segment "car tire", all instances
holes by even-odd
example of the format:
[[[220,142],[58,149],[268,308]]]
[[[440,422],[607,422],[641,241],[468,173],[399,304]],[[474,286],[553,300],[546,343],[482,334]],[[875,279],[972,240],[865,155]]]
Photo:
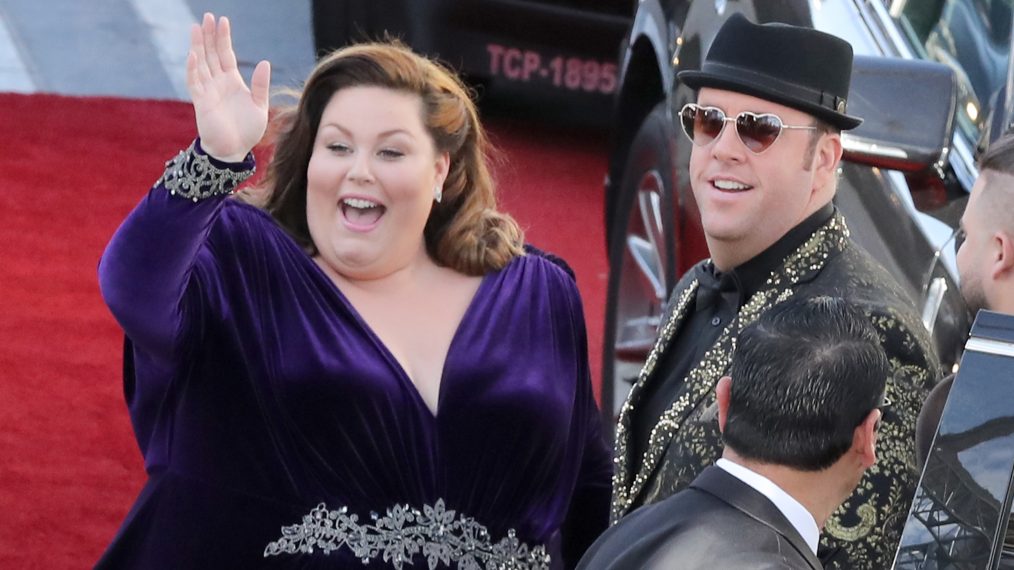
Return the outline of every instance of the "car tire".
[[[609,250],[609,274],[603,335],[602,408],[606,426],[613,428],[619,410],[655,339],[665,301],[674,283],[676,258],[671,246],[674,242],[673,196],[675,171],[672,150],[676,139],[666,113],[666,104],[662,101],[647,115],[630,144],[618,192],[610,235],[614,236]]]

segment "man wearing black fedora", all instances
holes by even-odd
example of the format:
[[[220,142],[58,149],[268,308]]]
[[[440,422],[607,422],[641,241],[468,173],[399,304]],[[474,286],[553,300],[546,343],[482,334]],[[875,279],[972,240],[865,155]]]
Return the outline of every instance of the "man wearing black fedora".
[[[839,38],[808,28],[779,24],[757,25],[736,14],[719,29],[700,70],[680,71],[679,79],[698,92],[696,103],[684,105],[676,117],[692,144],[689,176],[711,257],[689,270],[676,284],[651,352],[621,411],[616,432],[616,470],[613,483],[612,522],[641,506],[660,501],[683,489],[721,456],[722,442],[718,424],[715,386],[728,371],[741,329],[774,306],[795,295],[841,297],[860,308],[875,327],[891,364],[877,462],[822,529],[820,556],[827,567],[876,569],[890,567],[918,478],[913,451],[915,421],[923,399],[939,375],[939,363],[927,333],[906,294],[884,268],[851,240],[845,220],[832,204],[842,147],[840,132],[857,127],[862,121],[846,112],[852,64],[852,46]]]
[[[876,461],[876,432],[889,364],[875,329],[858,308],[840,298],[794,296],[763,314],[740,333],[740,346],[734,355],[729,376],[721,378],[716,389],[718,421],[727,445],[717,465],[705,469],[687,489],[621,519],[589,548],[579,566],[579,570],[672,569],[789,568],[822,569],[817,553],[819,527],[854,489],[864,471]]]

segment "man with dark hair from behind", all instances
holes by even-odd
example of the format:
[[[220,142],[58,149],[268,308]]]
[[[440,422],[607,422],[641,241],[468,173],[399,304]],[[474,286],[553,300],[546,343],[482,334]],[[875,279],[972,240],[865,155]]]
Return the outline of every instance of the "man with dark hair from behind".
[[[792,298],[770,310],[741,332],[729,374],[716,387],[719,424],[725,446],[721,460],[701,473],[688,488],[667,499],[635,511],[605,533],[588,551],[578,568],[587,569],[671,568],[715,570],[729,568],[823,568],[816,556],[820,528],[857,485],[866,469],[876,462],[876,432],[890,365],[874,328],[862,312],[839,297]]]

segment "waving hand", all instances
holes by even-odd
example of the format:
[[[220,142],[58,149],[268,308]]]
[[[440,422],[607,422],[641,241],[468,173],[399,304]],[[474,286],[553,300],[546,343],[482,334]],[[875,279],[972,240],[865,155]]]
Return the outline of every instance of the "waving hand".
[[[239,162],[259,142],[266,129],[268,118],[270,75],[270,63],[262,60],[255,67],[249,89],[239,72],[231,40],[230,22],[226,17],[220,17],[216,25],[215,16],[206,12],[201,25],[193,24],[191,31],[191,47],[187,62],[187,84],[193,103],[202,147],[211,156],[227,162]]]

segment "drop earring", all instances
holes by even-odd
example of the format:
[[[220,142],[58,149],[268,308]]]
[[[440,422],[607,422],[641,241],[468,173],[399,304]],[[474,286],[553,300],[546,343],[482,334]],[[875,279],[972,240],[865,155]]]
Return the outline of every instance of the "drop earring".
[[[438,184],[434,186],[434,200],[438,203],[442,202],[442,197],[443,193],[442,189],[442,185]]]

